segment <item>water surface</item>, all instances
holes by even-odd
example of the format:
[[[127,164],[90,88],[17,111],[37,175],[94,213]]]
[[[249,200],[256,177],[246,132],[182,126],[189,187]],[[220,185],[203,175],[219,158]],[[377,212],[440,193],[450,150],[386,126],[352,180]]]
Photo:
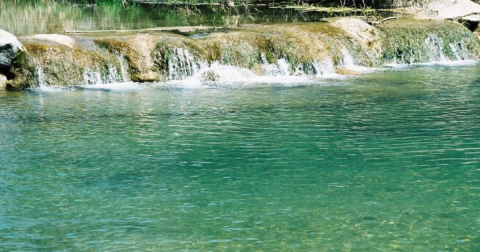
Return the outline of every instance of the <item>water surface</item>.
[[[367,74],[360,77],[331,80],[319,79],[307,84],[261,84],[187,88],[183,86],[151,85],[126,90],[77,88],[57,91],[0,92],[0,248],[5,251],[256,251],[478,251],[480,247],[480,82],[480,65],[459,67],[425,66]]]
[[[67,31],[78,30],[90,31],[95,30],[126,30],[178,26],[232,26],[259,25],[275,23],[316,22],[328,17],[366,15],[361,11],[341,12],[327,11],[306,11],[288,8],[271,8],[266,6],[241,5],[233,7],[214,5],[142,5],[134,4],[124,7],[117,3],[99,3],[95,5],[75,4],[65,4],[53,2],[48,4],[38,4],[22,2],[15,4],[0,1],[0,28],[16,35],[51,33],[63,33]],[[388,16],[394,13],[383,11],[369,11],[367,15],[375,15]]]

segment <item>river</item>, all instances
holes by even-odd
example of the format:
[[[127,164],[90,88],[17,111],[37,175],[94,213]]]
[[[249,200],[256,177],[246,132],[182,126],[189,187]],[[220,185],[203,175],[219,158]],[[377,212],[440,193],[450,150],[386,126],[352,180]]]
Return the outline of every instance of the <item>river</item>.
[[[477,251],[480,247],[479,226],[480,192],[480,65],[473,64],[461,66],[426,65],[384,70],[353,77],[319,78],[210,86],[185,82],[175,83],[94,85],[80,87],[40,88],[22,92],[0,92],[0,251],[375,251]]]

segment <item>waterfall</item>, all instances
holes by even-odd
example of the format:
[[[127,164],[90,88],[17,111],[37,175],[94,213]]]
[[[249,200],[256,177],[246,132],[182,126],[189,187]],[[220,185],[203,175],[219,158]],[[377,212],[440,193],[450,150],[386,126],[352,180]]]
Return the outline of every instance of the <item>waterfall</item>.
[[[38,66],[36,68],[37,82],[39,87],[45,87],[46,85],[44,72],[42,67]]]
[[[352,55],[351,55],[346,47],[342,45],[341,48],[341,52],[342,56],[343,56],[341,61],[340,64],[341,65],[348,67],[354,67],[355,65],[354,59],[353,59]]]
[[[84,85],[92,85],[112,83],[118,83],[123,81],[123,78],[121,73],[119,73],[118,68],[113,64],[115,63],[109,63],[103,71],[103,74],[101,71],[89,69],[84,69],[82,74],[83,84]],[[120,71],[122,71],[121,68]]]
[[[471,57],[467,47],[463,41],[458,42],[460,43],[450,43],[449,46],[455,58],[455,60],[467,60],[471,59]]]
[[[168,59],[168,80],[178,80],[195,75],[199,70],[200,68],[195,61],[195,59],[191,53],[187,49],[183,48],[174,47]]]
[[[125,59],[124,55],[120,55],[117,57],[120,67],[120,76],[122,81],[125,82],[130,82],[131,80],[127,69],[129,68],[129,67]]]
[[[322,77],[334,75],[336,74],[335,67],[333,61],[330,59],[322,61],[316,61],[312,63],[313,69],[314,67],[315,76],[318,77]]]
[[[105,79],[105,83],[113,83],[122,82],[122,79],[117,69],[114,65],[110,64],[107,67],[107,73],[104,79]]]
[[[199,37],[191,38],[186,36],[166,34],[154,34],[147,36],[135,34],[118,36],[112,33],[107,37],[95,38],[92,43],[93,50],[85,50],[79,47],[74,50],[57,50],[56,45],[35,41],[27,41],[29,60],[26,65],[34,78],[24,78],[26,83],[18,88],[51,85],[91,85],[133,81],[144,82],[158,81],[175,82],[184,80],[210,84],[230,82],[237,82],[291,81],[329,77],[375,71],[374,67],[393,63],[406,64],[457,61],[461,60],[478,59],[480,55],[480,43],[472,33],[460,25],[450,22],[424,21],[417,23],[401,20],[397,21],[393,20],[374,28],[370,27],[372,31],[364,34],[363,30],[339,28],[328,22],[314,23],[299,27],[290,27],[286,25],[288,29],[280,29],[276,26],[242,29],[227,33],[214,33]],[[145,47],[145,39],[152,46]],[[329,31],[319,35],[318,31]]]
[[[439,61],[439,62],[448,60],[446,59],[444,52],[444,47],[443,40],[436,34],[431,34],[425,39],[425,43],[427,50],[431,53],[429,54],[430,58],[430,62],[435,61]]]
[[[264,75],[271,76],[290,76],[290,65],[287,60],[283,59],[279,59],[277,60],[277,64],[272,63],[268,63],[268,62],[265,55],[261,54],[262,67],[264,74]]]
[[[85,70],[84,70],[82,75],[83,77],[83,84],[85,85],[89,85],[102,84],[101,74],[98,72],[87,69]]]

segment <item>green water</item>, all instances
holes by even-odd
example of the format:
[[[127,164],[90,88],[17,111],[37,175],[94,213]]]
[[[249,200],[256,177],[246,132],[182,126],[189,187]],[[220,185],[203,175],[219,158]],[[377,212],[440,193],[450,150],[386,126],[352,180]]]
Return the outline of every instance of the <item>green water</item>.
[[[73,30],[125,30],[175,26],[238,26],[259,25],[275,23],[316,22],[325,18],[343,16],[365,16],[365,12],[359,11],[342,12],[324,11],[308,11],[286,8],[271,8],[267,6],[260,6],[240,5],[235,7],[202,5],[198,6],[186,5],[129,5],[125,7],[118,3],[100,3],[96,5],[74,4],[63,4],[59,2],[51,2],[47,4],[37,4],[21,2],[14,4],[6,0],[0,0],[0,28],[16,35],[48,33],[62,33]],[[394,12],[382,11],[374,11],[367,14],[375,16],[392,16]]]
[[[71,30],[124,30],[171,26],[229,26],[292,22],[307,22],[318,21],[323,18],[347,14],[327,12],[307,12],[291,9],[277,9],[260,6],[256,7],[240,6],[234,8],[214,6],[196,6],[180,5],[176,6],[148,5],[130,5],[124,8],[119,4],[79,5],[63,4],[54,2],[47,5],[37,4],[18,4],[6,3],[0,0],[0,28],[15,34],[61,33]],[[353,12],[348,15],[357,15],[361,12]]]
[[[480,65],[456,67],[428,66],[369,74],[353,78],[325,80],[303,85],[248,85],[211,88],[188,88],[157,85],[126,91],[75,89],[52,92],[0,92],[0,251],[480,251]]]

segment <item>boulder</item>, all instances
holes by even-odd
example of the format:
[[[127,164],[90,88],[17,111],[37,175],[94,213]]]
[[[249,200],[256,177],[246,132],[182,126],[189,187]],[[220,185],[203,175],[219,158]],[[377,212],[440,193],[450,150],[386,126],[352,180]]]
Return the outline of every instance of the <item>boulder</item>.
[[[455,20],[460,19],[464,17],[480,13],[480,5],[469,0],[437,0],[429,4],[419,12],[415,15],[419,18],[428,19],[448,19]]]
[[[19,51],[25,51],[25,49],[22,44],[18,41],[16,37],[10,33],[0,29],[0,69],[3,68],[10,68],[14,59]]]
[[[33,39],[38,40],[51,42],[66,46],[70,48],[73,48],[75,44],[75,40],[69,36],[56,34],[38,34],[30,37]]]
[[[355,18],[342,18],[333,22],[332,25],[341,29],[345,32],[347,36],[358,42],[365,51],[370,53],[373,56],[377,58],[381,57],[382,45],[381,46],[380,32],[377,28],[359,19]]]
[[[162,35],[137,34],[132,36],[115,36],[95,39],[95,42],[102,47],[106,48],[110,51],[124,56],[128,64],[129,74],[132,81],[141,82],[147,82],[158,81],[160,77],[155,65],[154,60],[152,57],[152,53],[158,42],[162,40]]]

